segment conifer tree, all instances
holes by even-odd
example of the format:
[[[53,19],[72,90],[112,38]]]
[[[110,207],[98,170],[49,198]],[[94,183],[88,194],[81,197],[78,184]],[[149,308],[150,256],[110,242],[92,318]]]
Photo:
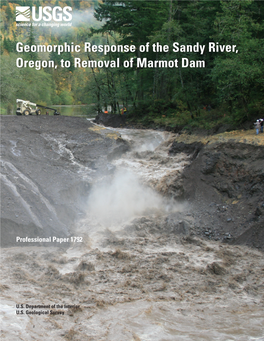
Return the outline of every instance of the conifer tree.
[[[32,26],[30,26],[28,38],[26,42],[26,44],[30,46],[35,45],[36,45],[34,34],[34,31]],[[27,57],[29,59],[34,61],[38,59],[38,54],[35,52],[34,52],[28,51],[30,52],[25,52],[25,54]]]

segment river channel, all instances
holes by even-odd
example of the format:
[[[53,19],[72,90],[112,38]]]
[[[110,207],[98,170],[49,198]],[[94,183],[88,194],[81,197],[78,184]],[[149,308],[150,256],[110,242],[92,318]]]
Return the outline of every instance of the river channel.
[[[82,117],[93,118],[95,117],[94,106],[95,105],[52,105],[52,108],[56,108],[61,115],[66,116]]]
[[[90,129],[102,135],[125,139],[130,149],[120,157],[108,155],[105,172],[98,172],[96,167],[83,166],[70,148],[71,139],[64,140],[58,135],[43,134],[43,141],[48,144],[54,162],[59,159],[71,165],[71,169],[89,188],[89,193],[83,200],[79,218],[71,228],[70,238],[81,238],[80,242],[74,242],[67,246],[23,246],[1,248],[1,340],[46,340],[173,341],[235,340],[239,341],[264,340],[264,297],[263,276],[264,262],[262,253],[253,249],[192,237],[191,231],[195,228],[195,219],[189,202],[176,202],[169,194],[171,185],[192,161],[184,152],[170,157],[168,150],[173,140],[173,135],[167,132],[145,130],[111,129],[95,125]]]

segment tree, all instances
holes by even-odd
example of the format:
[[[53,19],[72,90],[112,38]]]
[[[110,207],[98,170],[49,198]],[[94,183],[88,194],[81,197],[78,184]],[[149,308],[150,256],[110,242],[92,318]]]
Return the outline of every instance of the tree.
[[[263,53],[264,29],[264,3],[256,0],[226,0],[222,1],[204,0],[177,1],[173,0],[163,1],[130,1],[126,0],[120,1],[102,0],[95,12],[95,16],[102,24],[102,28],[92,31],[105,37],[112,37],[113,44],[130,45],[136,45],[136,53],[119,54],[109,53],[105,58],[111,59],[119,57],[122,63],[125,58],[145,58],[155,61],[161,61],[178,60],[178,67],[172,68],[125,68],[121,66],[118,70],[101,70],[93,75],[95,80],[100,78],[100,100],[104,97],[110,101],[123,99],[135,104],[139,112],[146,114],[153,112],[159,114],[164,110],[174,112],[178,110],[189,111],[199,111],[201,105],[212,104],[214,108],[229,105],[233,120],[240,121],[249,117],[250,111],[263,108],[264,100],[263,92],[264,57]],[[220,45],[237,45],[239,53],[219,52],[208,51],[209,42],[214,42]],[[169,45],[169,51],[147,52],[142,52],[139,47],[144,46],[147,41],[151,44]],[[172,48],[174,41],[185,47],[197,45],[206,46],[203,54],[185,49],[176,53]],[[181,66],[182,57],[197,61],[201,60],[205,61],[205,68],[191,68]]]
[[[36,45],[34,34],[34,31],[32,26],[30,26],[28,38],[26,42],[27,45],[31,46]],[[26,56],[31,60],[36,61],[38,58],[38,54],[36,52],[28,51],[30,52],[25,52]]]
[[[51,103],[51,97],[54,91],[55,85],[53,80],[51,76],[46,73],[42,70],[38,71],[32,68],[19,68],[15,67],[15,63],[17,55],[11,53],[10,55],[5,55],[1,56],[1,73],[0,92],[0,96],[1,102],[6,104],[10,103],[14,106],[16,98],[28,99],[29,100],[36,103]]]
[[[6,0],[1,0],[1,8],[4,6],[9,6],[8,1]]]
[[[8,3],[8,5],[5,12],[6,12],[6,14],[8,21],[15,21],[15,14],[14,12],[9,5]]]
[[[227,43],[237,45],[237,53],[231,53],[225,52],[217,55],[214,61],[215,66],[212,72],[212,79],[217,85],[218,93],[221,100],[229,103],[230,112],[235,114],[237,120],[241,121],[249,117],[249,110],[254,101],[258,100],[261,93],[263,98],[264,84],[263,85],[264,64],[264,55],[263,22],[260,24],[254,10],[255,5],[253,0],[246,0],[242,2],[237,0],[231,0],[229,1],[221,1],[222,12],[217,15],[215,22],[215,40],[222,44]],[[242,106],[243,111],[236,111]]]
[[[137,49],[136,54],[137,57],[142,57],[146,54],[140,52],[139,46],[145,44],[149,41],[149,37],[153,32],[161,27],[163,18],[160,15],[156,16],[167,5],[162,1],[151,2],[142,0],[136,1],[114,1],[104,0],[103,3],[98,6],[95,11],[95,18],[104,23],[101,29],[95,30],[95,32],[107,33],[111,34],[113,32],[118,33],[120,38],[118,43],[124,45],[135,45]],[[137,81],[136,93],[137,99],[140,103],[144,100],[145,90],[145,86],[149,78],[146,72],[140,68],[136,68],[137,78],[133,81]],[[126,58],[135,57],[135,55],[126,54]],[[122,61],[123,56],[120,57]],[[121,70],[122,73],[125,70]]]

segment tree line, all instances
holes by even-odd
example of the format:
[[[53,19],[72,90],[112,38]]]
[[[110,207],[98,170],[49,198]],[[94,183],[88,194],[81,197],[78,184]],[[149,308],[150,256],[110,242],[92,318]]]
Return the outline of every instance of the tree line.
[[[115,69],[107,68],[73,69],[67,70],[62,69],[37,71],[25,69],[18,72],[25,73],[30,72],[35,73],[49,84],[50,92],[46,100],[56,103],[95,103],[97,111],[110,104],[114,112],[119,112],[121,106],[129,107],[129,114],[141,120],[162,122],[168,119],[176,124],[185,124],[191,121],[208,120],[202,115],[210,110],[210,117],[216,120],[224,118],[232,122],[239,123],[263,114],[264,66],[264,2],[253,0],[229,0],[221,1],[199,0],[187,1],[165,0],[147,1],[141,0],[123,1],[103,0],[94,6],[94,16],[98,23],[92,27],[85,23],[62,35],[44,35],[44,40],[53,43],[77,41],[79,45],[87,41],[96,44],[136,45],[136,53],[109,53],[105,56],[95,53],[87,53],[81,57],[88,60],[105,59],[109,60],[120,59],[121,67]],[[224,45],[236,45],[239,52],[204,53],[202,57],[206,64],[206,68],[184,68],[180,65],[176,68],[144,68],[140,67],[124,68],[122,64],[125,58],[146,58],[156,61],[168,61],[175,58],[172,48],[174,42],[184,45],[207,45],[210,41]],[[14,43],[19,33],[14,32],[13,38],[5,37],[1,43],[1,53],[5,55],[4,51],[10,51],[3,59],[13,58]],[[139,46],[148,43],[152,44],[169,45],[169,52],[140,52]],[[177,59],[188,58],[195,61],[201,58],[199,54],[182,51],[177,54]],[[26,39],[32,43],[40,38],[28,30]],[[59,58],[54,52],[49,58],[55,60]],[[8,15],[12,17],[12,10],[5,7]],[[75,54],[68,54],[67,59],[71,61]],[[76,0],[70,4],[76,7]],[[11,69],[9,77],[13,77]],[[5,101],[9,100],[6,94]]]
[[[264,66],[263,44],[264,32],[264,2],[251,0],[199,1],[176,1],[172,0],[164,1],[114,1],[104,0],[95,11],[95,17],[103,23],[102,27],[94,32],[113,37],[121,44],[133,44],[138,47],[146,42],[157,43],[170,46],[169,52],[149,53],[144,53],[137,50],[136,57],[147,57],[153,60],[169,60],[175,58],[175,54],[171,53],[174,41],[184,45],[192,45],[199,44],[208,46],[209,41],[224,45],[236,45],[239,53],[230,53],[226,51],[221,53],[204,53],[203,58],[206,64],[206,68],[184,68],[180,66],[174,69],[166,68],[149,68],[119,69],[115,71],[105,70],[105,77],[109,79],[105,87],[95,89],[98,98],[99,91],[105,91],[108,101],[112,103],[116,102],[116,95],[126,104],[133,105],[133,113],[139,116],[156,117],[162,114],[166,116],[178,116],[178,122],[199,118],[203,109],[214,110],[216,118],[220,115],[226,116],[231,121],[239,123],[249,119],[253,116],[263,114]],[[196,59],[200,58],[199,54],[191,54],[187,52],[179,52],[177,57]]]
[[[16,6],[29,6],[28,0],[2,0],[0,6],[2,24],[0,28],[0,46],[1,74],[0,95],[2,112],[15,112],[15,106],[16,98],[20,98],[34,102],[47,105],[56,104],[75,104],[88,103],[88,97],[85,91],[85,86],[88,81],[89,76],[89,72],[81,70],[74,70],[73,67],[67,69],[63,69],[59,66],[57,70],[51,69],[36,70],[28,67],[16,68],[16,60],[19,56],[26,60],[53,60],[58,63],[59,56],[53,53],[35,53],[31,52],[17,54],[16,49],[16,45],[18,41],[31,46],[38,44],[48,44],[55,45],[64,42],[84,41],[90,32],[90,26],[96,26],[94,18],[87,20],[87,13],[91,12],[97,3],[97,0],[59,0],[44,1],[40,0],[31,0],[30,6],[71,6],[79,20],[76,26],[59,30],[47,28],[16,26],[15,15]],[[72,55],[69,53],[63,53],[60,57],[66,60],[72,60]]]

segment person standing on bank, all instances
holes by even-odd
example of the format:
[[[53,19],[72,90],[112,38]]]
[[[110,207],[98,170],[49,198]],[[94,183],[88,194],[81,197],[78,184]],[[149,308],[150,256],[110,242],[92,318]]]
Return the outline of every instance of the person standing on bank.
[[[123,115],[127,113],[127,111],[126,107],[123,107],[121,110],[121,115]]]
[[[259,134],[260,126],[261,128],[260,122],[258,119],[254,124],[255,126],[257,136]]]
[[[260,119],[260,127],[261,125],[260,130],[261,128],[260,132],[263,133],[263,122],[264,120],[262,119]]]

